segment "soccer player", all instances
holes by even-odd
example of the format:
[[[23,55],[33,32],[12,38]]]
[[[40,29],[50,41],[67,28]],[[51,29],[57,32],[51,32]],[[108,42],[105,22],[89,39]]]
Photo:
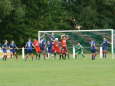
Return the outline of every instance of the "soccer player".
[[[66,48],[61,48],[61,53],[60,60],[61,58],[65,60],[67,55],[67,51]]]
[[[2,44],[0,42],[0,56],[1,58],[3,53],[2,52]]]
[[[52,45],[52,41],[48,41],[47,43],[48,53],[48,58],[50,55],[51,54],[53,53],[52,49],[53,43]]]
[[[36,53],[36,61],[38,56],[40,60],[40,55],[41,51],[39,41],[35,39],[34,40],[33,45],[35,49]]]
[[[102,47],[103,58],[106,58],[107,57],[108,47],[110,43],[106,38],[103,38]]]
[[[54,42],[53,43],[53,48],[54,56],[56,59],[56,55],[59,54],[60,58],[61,56],[60,52],[61,54],[60,42],[58,40],[58,38],[55,38]]]
[[[83,47],[80,43],[79,41],[75,47],[76,57],[75,58],[80,55],[83,57],[85,57],[83,53]]]
[[[90,45],[90,49],[92,53],[92,60],[95,60],[96,56],[96,42],[93,40],[91,40]]]
[[[33,44],[31,40],[32,39],[28,39],[28,40],[25,46],[27,55],[26,56],[25,60],[26,62],[29,56],[32,58],[32,62],[33,60]]]
[[[63,35],[61,35],[61,46],[62,58],[66,59],[67,53],[67,41],[69,38],[67,36]]]
[[[18,49],[14,41],[11,41],[10,45],[9,48],[10,46],[11,58],[14,56],[15,56],[17,60],[18,58],[18,57],[16,53],[16,49]]]
[[[7,49],[9,48],[8,41],[6,39],[2,47],[3,53],[3,60],[5,60],[6,62],[7,56]]]
[[[47,41],[43,38],[40,43],[40,46],[45,60],[48,56],[47,53]]]

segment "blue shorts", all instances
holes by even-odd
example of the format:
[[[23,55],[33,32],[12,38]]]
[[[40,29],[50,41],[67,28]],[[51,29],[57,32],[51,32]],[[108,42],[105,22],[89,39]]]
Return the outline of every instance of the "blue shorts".
[[[91,51],[92,53],[96,53],[96,49],[95,48],[91,48]]]
[[[33,52],[33,50],[31,49],[26,49],[26,53],[28,54],[32,54]]]
[[[16,53],[16,50],[15,49],[11,49],[10,52],[12,53]]]
[[[104,51],[107,51],[108,49],[108,47],[102,47],[103,52]]]
[[[7,53],[7,50],[5,49],[3,49],[3,53]]]
[[[52,48],[48,48],[48,53],[52,53]]]
[[[46,47],[42,46],[44,47],[41,47],[42,52],[43,51],[47,51]]]

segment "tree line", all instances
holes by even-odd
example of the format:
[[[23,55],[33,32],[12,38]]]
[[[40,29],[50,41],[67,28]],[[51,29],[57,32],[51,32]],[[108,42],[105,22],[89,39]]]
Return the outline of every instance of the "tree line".
[[[81,26],[81,29],[102,29],[115,28],[115,0],[0,0],[0,40],[6,40],[4,39],[13,40],[11,39],[19,41],[18,43],[20,44],[24,43],[27,39],[27,38],[31,37],[33,38],[37,37],[37,31],[40,30],[64,30],[64,29],[68,30],[79,29],[75,26]]]

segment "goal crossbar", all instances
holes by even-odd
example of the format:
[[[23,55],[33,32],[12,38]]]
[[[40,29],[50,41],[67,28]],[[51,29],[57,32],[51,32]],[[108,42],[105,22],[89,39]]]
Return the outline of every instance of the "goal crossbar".
[[[52,30],[47,31],[37,31],[41,33],[42,32],[42,33],[51,32],[91,32],[104,31],[112,31],[114,29],[97,29],[93,30],[62,30],[50,31]]]

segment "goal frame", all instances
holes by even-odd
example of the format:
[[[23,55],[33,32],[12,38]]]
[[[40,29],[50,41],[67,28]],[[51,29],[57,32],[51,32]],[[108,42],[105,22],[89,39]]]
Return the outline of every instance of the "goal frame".
[[[94,30],[57,30],[53,31],[55,30],[51,31],[53,30],[45,31],[38,31],[38,39],[40,42],[41,33],[54,32],[65,32],[63,33],[70,32],[96,32],[101,31],[99,32],[110,31],[111,33],[111,50],[112,58],[114,58],[113,54],[114,56],[114,29],[96,29]],[[75,58],[74,54],[75,52],[74,46],[73,48],[73,58]],[[102,54],[100,52],[100,58],[102,58]],[[102,51],[101,47],[100,50],[101,51]]]

